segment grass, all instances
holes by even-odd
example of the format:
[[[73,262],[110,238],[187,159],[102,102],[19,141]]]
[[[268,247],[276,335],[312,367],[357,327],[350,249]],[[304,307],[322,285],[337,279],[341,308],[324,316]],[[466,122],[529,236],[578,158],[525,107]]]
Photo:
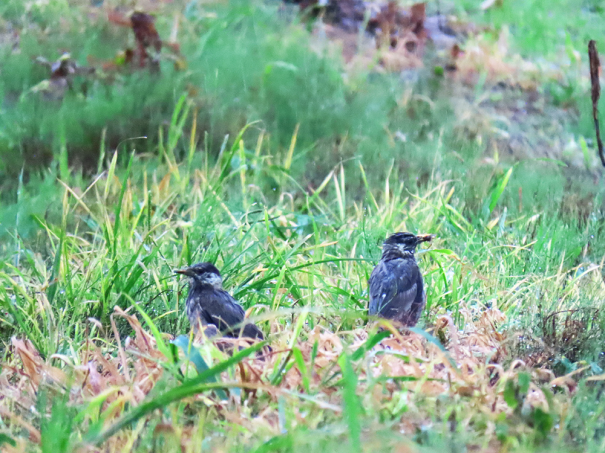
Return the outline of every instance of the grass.
[[[190,164],[150,163],[146,158],[129,155],[127,168],[119,169],[115,153],[107,171],[85,188],[62,184],[61,221],[56,225],[44,223],[47,260],[17,237],[5,249],[8,259],[0,272],[4,316],[2,326],[5,338],[24,331],[47,364],[57,366],[53,354],[68,357],[74,371],[85,365],[80,357],[92,343],[118,358],[112,332],[97,326],[109,326],[113,307],[130,308],[153,334],[158,349],[151,363],[161,363],[165,370],[146,403],[133,409],[106,429],[87,421],[92,401],[77,406],[79,425],[73,426],[69,445],[108,437],[125,427],[113,448],[121,449],[135,439],[141,450],[158,441],[156,423],[173,425],[176,433],[203,417],[205,430],[235,437],[231,448],[310,448],[298,437],[328,429],[308,446],[329,449],[335,436],[345,436],[359,449],[377,442],[389,445],[389,435],[367,438],[375,423],[394,424],[402,415],[433,427],[414,436],[418,443],[437,447],[449,430],[432,424],[447,419],[434,398],[401,386],[390,398],[392,409],[375,407],[366,400],[372,394],[366,383],[356,391],[358,367],[373,356],[372,348],[361,349],[353,360],[342,354],[344,412],[348,415],[341,429],[338,414],[300,406],[300,414],[285,411],[284,420],[298,420],[285,437],[277,433],[284,428],[243,429],[221,420],[220,412],[187,402],[189,395],[234,384],[183,380],[178,369],[187,362],[177,358],[159,332],[186,334],[189,328],[182,309],[186,291],[172,275],[172,269],[197,261],[214,260],[226,276],[226,286],[245,306],[274,344],[293,351],[312,342],[314,328],[335,333],[345,345],[351,341],[350,330],[364,327],[367,276],[380,254],[379,245],[386,232],[402,230],[429,231],[439,236],[434,246],[419,255],[428,288],[427,312],[422,321],[426,329],[447,314],[459,327],[476,320],[485,309],[498,307],[507,317],[497,330],[509,333],[509,357],[550,366],[561,364],[563,375],[588,362],[587,376],[601,373],[601,315],[573,331],[577,341],[565,344],[570,322],[584,322],[579,316],[552,318],[551,345],[528,341],[524,336],[542,335],[540,317],[563,310],[596,308],[603,295],[601,271],[602,241],[597,221],[566,222],[556,213],[521,214],[509,217],[502,205],[513,169],[495,181],[483,216],[466,216],[454,182],[430,180],[426,190],[407,191],[392,174],[383,188],[369,189],[353,203],[345,201],[356,197],[347,190],[347,174],[337,167],[317,190],[272,194],[269,201],[254,189],[265,176],[258,163],[271,158],[260,150],[246,166],[231,167],[225,174],[222,161],[207,163],[196,154]],[[310,376],[300,389],[311,397],[311,407],[323,392],[341,387],[331,380],[314,390],[309,370],[314,370],[312,355],[291,353],[277,359],[262,385],[283,388],[279,370]],[[535,422],[521,416],[500,421],[511,433],[495,438],[513,446],[540,444],[540,435],[561,442],[571,437],[564,422],[558,431],[535,429]],[[280,415],[284,401],[259,395],[248,402],[251,420],[270,408]],[[486,431],[476,419],[459,442],[473,445]],[[207,360],[223,371],[239,359],[220,359],[212,356]],[[247,145],[245,131],[238,145],[228,145],[224,154],[234,156]],[[472,404],[473,398],[449,396],[445,407]],[[121,339],[132,334],[128,323],[114,319]],[[313,415],[308,424],[298,419],[309,409]],[[359,412],[356,398],[362,398],[364,410]],[[149,424],[128,427],[149,417]],[[358,167],[357,177],[363,179],[364,167]],[[553,420],[569,420],[553,412]],[[272,431],[277,437],[265,445]]]
[[[164,63],[160,80],[143,74],[122,74],[114,84],[93,83],[85,97],[68,95],[59,105],[20,95],[46,76],[28,59],[38,53],[50,55],[66,43],[81,65],[89,54],[108,59],[130,36],[61,2],[26,10],[17,2],[2,7],[5,21],[29,25],[20,54],[6,52],[2,84],[0,156],[15,156],[42,141],[48,149],[48,165],[22,169],[23,155],[5,165],[0,222],[0,313],[1,361],[0,440],[6,448],[37,451],[201,451],[462,451],[466,448],[487,451],[602,451],[603,437],[603,259],[605,248],[600,177],[588,163],[580,171],[562,160],[531,157],[509,159],[488,147],[496,120],[483,121],[482,96],[499,94],[495,85],[459,99],[470,105],[463,122],[446,83],[437,77],[414,86],[410,96],[403,96],[400,82],[390,74],[343,79],[341,62],[308,50],[305,26],[285,23],[274,5],[233,3],[207,11],[195,3],[184,9],[179,37],[189,70],[180,73]],[[418,253],[427,288],[427,308],[419,327],[405,337],[380,332],[366,317],[367,281],[387,233],[405,230],[437,234],[434,244]],[[227,355],[210,343],[190,347],[189,326],[183,308],[187,287],[173,275],[174,268],[204,260],[216,262],[228,288],[264,332],[275,353],[269,355],[260,343]],[[498,27],[510,20],[508,4],[484,14]],[[571,98],[581,106],[582,78],[574,72]],[[524,45],[513,41],[522,52],[553,54],[528,40]],[[64,29],[42,41],[42,28],[56,27],[61,16]],[[75,47],[76,24],[93,30]],[[172,21],[160,18],[157,27],[165,37]],[[523,12],[539,17],[544,11],[532,3]],[[567,132],[583,123],[576,115]],[[200,87],[198,95],[187,90],[188,83]],[[601,12],[581,10],[580,19]]]
[[[463,1],[454,3],[454,7],[459,13],[466,14],[474,20],[492,25],[497,29],[504,27],[511,29],[514,42],[521,52],[537,58],[549,59],[563,51],[568,52],[576,50],[583,53],[590,39],[602,40],[603,33],[599,26],[604,12],[602,6],[591,0],[583,1],[579,4],[568,0],[563,0],[552,3],[547,10],[539,1],[496,3],[491,7],[484,10],[474,3]],[[574,9],[573,13],[569,15],[570,9]]]

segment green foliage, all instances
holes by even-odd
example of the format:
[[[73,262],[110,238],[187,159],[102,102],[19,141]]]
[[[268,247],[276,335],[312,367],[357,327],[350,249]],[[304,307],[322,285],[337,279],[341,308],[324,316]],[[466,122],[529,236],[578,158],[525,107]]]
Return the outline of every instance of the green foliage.
[[[581,52],[585,52],[585,46],[591,38],[601,42],[605,36],[600,25],[603,20],[604,9],[597,6],[593,0],[584,0],[579,2],[572,0],[558,0],[546,3],[538,0],[524,1],[520,0],[496,2],[490,7],[485,10],[477,9],[478,4],[465,0],[456,1],[456,6],[459,10],[465,8],[472,18],[489,24],[498,29],[505,27],[510,28],[510,33],[516,46],[526,53],[548,57],[558,53],[561,47],[571,46]]]
[[[505,439],[510,432],[509,426],[513,425],[516,419],[527,424],[533,431],[536,442],[542,442],[547,439],[554,425],[555,415],[541,408],[529,405],[526,401],[530,388],[531,378],[530,374],[526,372],[521,372],[516,375],[516,380],[510,379],[506,381],[503,397],[510,408],[513,409],[513,416],[508,420],[509,427],[503,423],[500,426],[500,432],[499,436]],[[547,400],[552,404],[553,398],[547,389],[541,390],[547,393]]]
[[[49,49],[68,47],[75,61],[85,65],[87,57],[107,58],[108,49],[121,50],[132,40],[127,29],[113,29],[111,24],[87,23],[77,8],[61,16],[61,33],[54,34],[44,46],[32,35],[22,36],[20,54],[7,53],[3,58],[5,71],[0,86],[4,108],[0,112],[0,155],[2,159],[1,174],[14,177],[24,164],[31,170],[44,167],[60,159],[61,149],[68,150],[71,163],[89,170],[96,166],[101,144],[114,148],[126,137],[149,136],[149,146],[139,145],[139,149],[154,152],[158,130],[169,118],[175,103],[189,87],[195,86],[199,94],[190,96],[199,113],[200,122],[207,137],[207,148],[216,153],[225,133],[235,133],[249,121],[260,120],[263,127],[284,147],[298,123],[302,124],[299,139],[304,148],[313,146],[317,140],[328,138],[325,147],[352,131],[357,131],[354,140],[374,139],[387,119],[387,110],[393,101],[389,92],[382,94],[384,84],[369,86],[370,92],[355,92],[343,82],[339,63],[313,52],[304,43],[308,32],[297,26],[287,27],[273,6],[240,2],[225,8],[217,7],[217,18],[209,18],[198,5],[187,8],[186,17],[193,32],[180,37],[182,51],[187,57],[188,71],[177,72],[169,60],[163,63],[161,76],[157,77],[144,72],[108,74],[99,69],[96,75],[74,81],[74,86],[61,101],[50,101],[28,90],[48,76],[45,69],[36,65],[32,58],[43,56],[50,60],[59,56]],[[98,32],[88,34],[83,38],[73,36],[78,26],[101,28]],[[160,18],[158,25],[161,34],[166,35],[170,24]],[[60,12],[45,10],[54,26]],[[337,162],[338,156],[333,156],[325,165]]]
[[[172,342],[182,350],[185,355],[185,357],[193,363],[199,375],[199,374],[207,372],[210,368],[205,361],[198,350],[190,343],[188,338],[183,335],[181,335]],[[215,391],[219,397],[224,400],[227,400],[227,395],[224,390],[219,388]],[[211,374],[207,379],[208,382],[217,382],[217,377]]]
[[[522,406],[529,390],[530,376],[526,373],[520,373],[517,377],[517,383],[513,379],[506,381],[505,388],[503,395],[504,399],[510,408],[516,411]]]

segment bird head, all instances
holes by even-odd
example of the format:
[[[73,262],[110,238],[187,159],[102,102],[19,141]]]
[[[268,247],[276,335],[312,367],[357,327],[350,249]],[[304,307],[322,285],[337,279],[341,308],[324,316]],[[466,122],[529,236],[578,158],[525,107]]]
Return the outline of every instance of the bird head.
[[[222,289],[222,279],[219,270],[212,264],[208,262],[201,262],[193,265],[187,268],[176,270],[175,273],[185,275],[190,277],[190,284],[193,285],[199,284],[212,286],[216,289]]]
[[[413,255],[418,244],[433,240],[434,235],[429,234],[421,235],[417,235],[407,232],[399,232],[390,236],[385,240],[383,250],[383,258],[386,254],[390,254],[394,252],[398,252],[402,255],[411,254]]]

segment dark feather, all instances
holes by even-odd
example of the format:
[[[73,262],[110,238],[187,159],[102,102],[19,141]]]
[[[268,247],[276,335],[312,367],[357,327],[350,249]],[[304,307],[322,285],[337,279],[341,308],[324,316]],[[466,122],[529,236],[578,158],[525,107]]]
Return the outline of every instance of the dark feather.
[[[192,326],[196,329],[199,322],[203,325],[215,325],[224,336],[233,337],[238,337],[242,329],[242,336],[246,337],[263,339],[262,332],[253,324],[243,324],[245,317],[245,313],[243,309],[228,292],[216,289],[209,285],[195,285],[190,290],[186,305],[188,317]]]
[[[416,298],[413,303],[411,307],[410,313],[407,325],[412,326],[416,325],[425,307],[426,303],[426,294],[424,288],[424,284],[422,276],[420,272],[418,272],[418,276],[417,283],[418,289]]]
[[[399,322],[406,326],[412,326],[416,324],[424,307],[424,294],[423,279],[413,255],[381,261],[372,272],[369,282],[370,295],[369,314],[375,316],[379,316]]]

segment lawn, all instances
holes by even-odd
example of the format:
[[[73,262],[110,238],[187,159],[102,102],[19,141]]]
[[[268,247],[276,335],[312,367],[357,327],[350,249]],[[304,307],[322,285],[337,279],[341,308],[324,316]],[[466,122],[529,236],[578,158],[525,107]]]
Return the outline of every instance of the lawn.
[[[142,58],[129,20],[132,4],[118,1],[9,1],[0,6],[0,441],[3,451],[250,451],[261,452],[340,451],[430,452],[435,451],[602,451],[605,443],[604,355],[605,233],[603,177],[595,147],[586,46],[590,38],[603,47],[605,12],[597,2],[498,2],[427,2],[426,21],[442,12],[460,44],[459,55],[422,40],[420,60],[398,59],[399,48],[375,50],[370,36],[355,31],[344,36],[325,9],[316,20],[297,6],[276,1],[184,2],[142,1],[138,7],[156,17],[155,26],[165,45]],[[367,315],[369,275],[381,256],[382,240],[397,230],[435,234],[435,240],[419,248],[417,258],[426,283],[427,305],[418,325],[406,331]],[[188,287],[173,271],[200,261],[212,261],[222,271],[225,286],[267,337],[264,342],[240,342],[229,352],[217,341],[194,341],[184,308]],[[358,47],[353,57],[345,50],[352,42]]]

